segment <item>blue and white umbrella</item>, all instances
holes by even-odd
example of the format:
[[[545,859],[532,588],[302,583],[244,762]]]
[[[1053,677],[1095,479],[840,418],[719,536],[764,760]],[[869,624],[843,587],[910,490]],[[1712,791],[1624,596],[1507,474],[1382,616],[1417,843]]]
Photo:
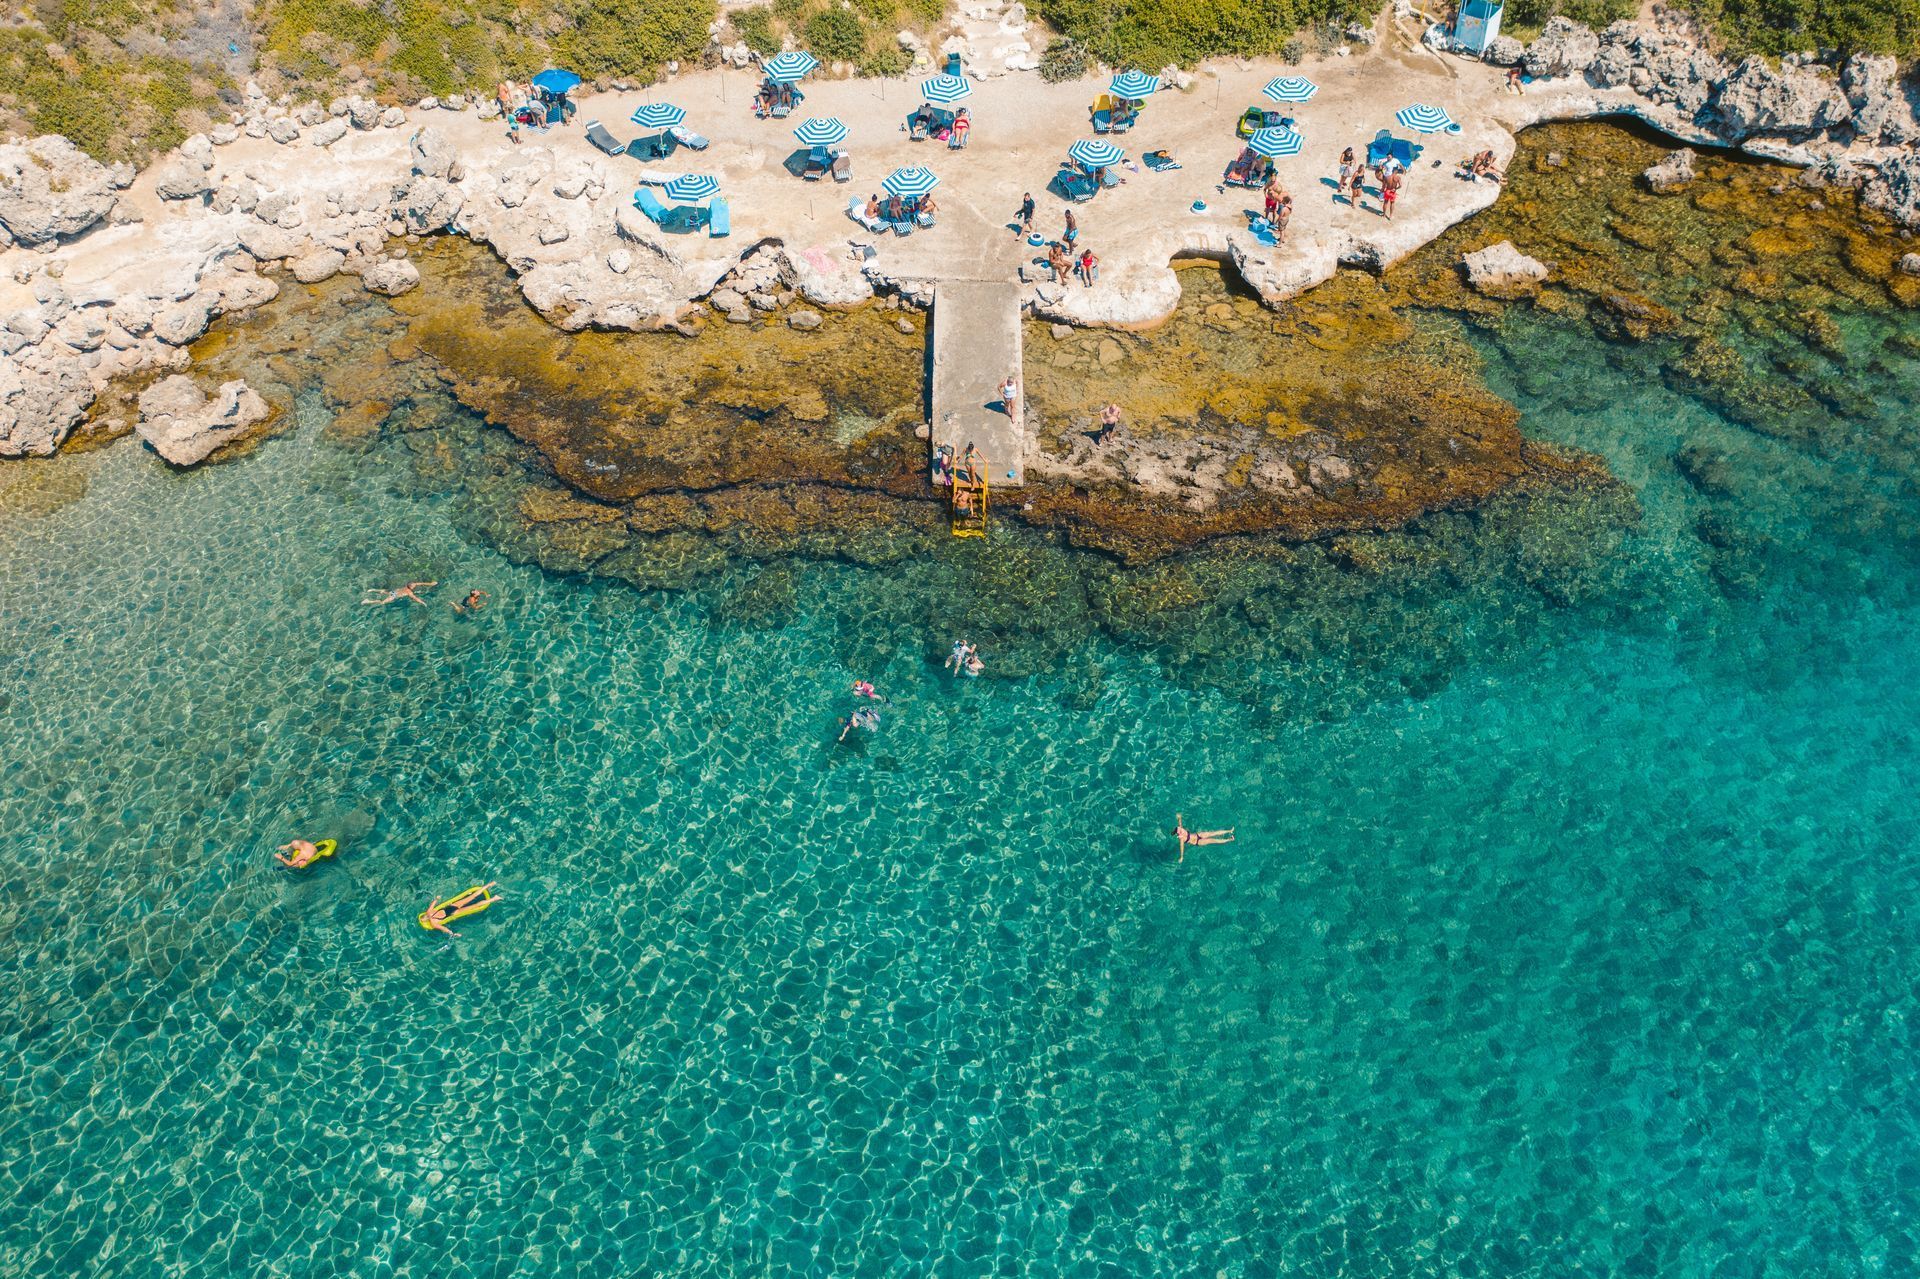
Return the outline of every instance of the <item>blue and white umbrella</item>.
[[[1124,159],[1125,153],[1112,143],[1102,139],[1078,140],[1069,147],[1069,157],[1089,170],[1115,166]]]
[[[1402,126],[1419,133],[1426,134],[1438,133],[1455,127],[1455,123],[1444,109],[1417,102],[1400,110],[1395,118]]]
[[[883,188],[892,195],[907,198],[922,196],[931,192],[939,184],[939,178],[930,170],[920,165],[895,169],[882,181]]]
[[[669,199],[684,203],[697,202],[714,196],[721,189],[718,180],[709,174],[682,174],[663,185],[663,192]]]
[[[1295,76],[1281,76],[1269,81],[1262,91],[1264,96],[1275,102],[1304,102],[1310,99],[1317,90],[1317,84],[1303,77]]]
[[[582,78],[572,71],[556,68],[549,68],[532,77],[532,86],[545,92],[556,96],[568,94],[582,83]]]
[[[810,147],[832,146],[845,140],[849,130],[837,117],[808,118],[792,132],[801,143]]]
[[[1254,131],[1246,143],[1256,153],[1269,159],[1300,154],[1304,144],[1303,136],[1291,129],[1275,127],[1264,127]]]
[[[1132,100],[1143,100],[1157,91],[1160,83],[1159,78],[1136,70],[1128,70],[1115,75],[1109,83],[1109,92],[1117,97]]]
[[[818,66],[817,58],[803,51],[788,51],[764,61],[762,69],[767,80],[779,84],[793,83],[803,78]]]
[[[684,110],[674,105],[666,103],[652,103],[639,106],[631,116],[631,122],[644,128],[659,129],[670,128],[679,124],[684,120],[686,114]]]
[[[922,85],[923,96],[930,103],[944,105],[969,97],[972,91],[971,84],[964,76],[941,74],[924,81]]]

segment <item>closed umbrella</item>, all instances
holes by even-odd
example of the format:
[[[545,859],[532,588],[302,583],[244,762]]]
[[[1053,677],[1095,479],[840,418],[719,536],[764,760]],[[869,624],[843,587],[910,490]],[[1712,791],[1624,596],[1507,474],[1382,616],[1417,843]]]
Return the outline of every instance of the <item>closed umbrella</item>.
[[[972,92],[971,84],[964,76],[941,74],[924,81],[922,85],[923,97],[930,103],[945,105],[969,97]]]
[[[818,60],[804,51],[789,51],[777,55],[763,63],[763,72],[767,80],[777,84],[791,84],[803,78],[818,66]]]
[[[1275,127],[1266,127],[1257,130],[1249,137],[1247,146],[1258,154],[1269,159],[1299,154],[1303,148],[1304,140],[1300,134],[1290,129]]]
[[[1088,170],[1110,167],[1119,164],[1125,157],[1125,153],[1110,142],[1102,139],[1076,141],[1069,149],[1069,157]]]
[[[1132,100],[1144,100],[1158,90],[1159,78],[1136,70],[1128,70],[1115,75],[1110,82],[1109,92],[1116,97]]]
[[[847,127],[838,118],[826,117],[822,118],[809,118],[794,130],[794,135],[801,143],[810,147],[832,146],[844,141],[848,133]]]
[[[547,93],[557,96],[568,94],[582,83],[582,78],[577,74],[567,70],[556,68],[550,68],[535,75],[531,82],[534,87]]]
[[[939,178],[931,170],[921,166],[911,166],[894,170],[882,181],[883,188],[891,194],[904,198],[923,196],[931,192],[939,184]]]
[[[666,129],[680,124],[685,118],[685,111],[675,105],[664,103],[644,104],[637,108],[630,118],[633,123],[642,127],[656,129]]]
[[[718,193],[720,185],[716,178],[705,174],[684,174],[666,183],[663,190],[667,197],[678,202],[689,203],[707,199]]]
[[[1317,84],[1303,77],[1295,76],[1281,76],[1269,81],[1262,91],[1264,96],[1275,102],[1304,102],[1310,99],[1317,90]]]
[[[1429,134],[1456,129],[1458,127],[1444,109],[1420,103],[1416,103],[1400,110],[1395,118],[1402,126],[1419,133]]]

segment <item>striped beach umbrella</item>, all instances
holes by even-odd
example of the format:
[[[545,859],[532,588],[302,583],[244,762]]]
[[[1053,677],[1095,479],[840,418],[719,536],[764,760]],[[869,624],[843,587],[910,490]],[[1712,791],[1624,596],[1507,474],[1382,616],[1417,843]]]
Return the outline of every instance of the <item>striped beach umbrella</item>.
[[[1105,139],[1079,140],[1070,146],[1068,153],[1071,159],[1090,170],[1118,165],[1125,157],[1125,152]]]
[[[930,170],[920,165],[895,169],[883,180],[882,187],[891,194],[905,199],[929,194],[938,184],[940,179]]]
[[[1317,90],[1317,84],[1303,77],[1297,76],[1281,76],[1269,81],[1262,91],[1264,96],[1275,102],[1304,102],[1310,99]]]
[[[821,147],[834,145],[844,141],[848,134],[848,129],[837,117],[808,118],[792,132],[801,143],[810,147]]]
[[[941,74],[922,82],[922,92],[925,100],[935,104],[944,105],[969,97],[972,91],[971,84],[964,76]]]
[[[688,173],[679,176],[664,184],[663,191],[668,198],[680,203],[689,203],[707,199],[718,193],[720,185],[717,179],[709,175]]]
[[[1418,133],[1427,134],[1442,132],[1454,127],[1455,123],[1444,109],[1417,102],[1400,110],[1395,118],[1402,126]]]
[[[652,103],[639,106],[631,116],[632,123],[649,129],[666,129],[680,124],[685,118],[685,111],[677,106],[666,103]]]
[[[1290,129],[1275,127],[1265,127],[1255,131],[1248,139],[1248,147],[1263,157],[1275,158],[1299,154],[1303,148],[1304,140],[1300,134]]]
[[[818,66],[817,58],[804,51],[789,51],[777,55],[763,62],[762,69],[767,80],[779,84],[793,83],[803,78]]]
[[[1159,78],[1136,70],[1127,70],[1113,76],[1109,85],[1109,92],[1116,97],[1132,100],[1143,100],[1157,91],[1160,83]]]

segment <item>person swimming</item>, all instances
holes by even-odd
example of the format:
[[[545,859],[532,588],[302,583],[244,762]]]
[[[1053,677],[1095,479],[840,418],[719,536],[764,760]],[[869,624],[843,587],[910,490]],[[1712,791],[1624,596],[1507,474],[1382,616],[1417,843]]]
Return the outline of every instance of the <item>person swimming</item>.
[[[274,857],[282,864],[293,869],[303,869],[320,859],[331,856],[337,846],[335,840],[323,840],[316,843],[300,839],[296,839],[276,850]],[[293,853],[291,857],[285,856],[289,852]]]
[[[385,589],[379,588],[368,588],[363,594],[362,605],[381,606],[395,602],[404,597],[424,606],[426,602],[415,591],[429,589],[437,585],[437,581],[413,581],[400,588]]]
[[[867,707],[854,710],[849,717],[842,721],[842,730],[837,741],[844,742],[849,733],[856,727],[869,732],[877,732],[880,725],[879,712],[875,709]]]
[[[485,605],[489,594],[477,588],[470,591],[463,601],[451,603],[451,607],[457,612],[468,613],[480,611]]]
[[[884,700],[872,683],[865,680],[856,680],[852,686],[852,691],[856,696],[876,700]]]
[[[984,663],[977,653],[970,651],[963,665],[964,674],[969,677],[978,677],[984,670]]]
[[[432,903],[419,917],[420,926],[424,929],[443,932],[450,937],[458,937],[447,924],[483,912],[501,898],[492,892],[497,881],[470,888],[443,901]]]
[[[1184,826],[1182,814],[1176,813],[1175,833],[1179,846],[1179,861],[1183,864],[1185,851],[1188,846],[1206,846],[1233,842],[1235,838],[1234,828],[1206,831],[1189,831]]]
[[[964,669],[969,658],[974,655],[974,649],[968,642],[963,639],[955,642],[948,658],[943,665],[943,669],[948,669],[958,673]]]

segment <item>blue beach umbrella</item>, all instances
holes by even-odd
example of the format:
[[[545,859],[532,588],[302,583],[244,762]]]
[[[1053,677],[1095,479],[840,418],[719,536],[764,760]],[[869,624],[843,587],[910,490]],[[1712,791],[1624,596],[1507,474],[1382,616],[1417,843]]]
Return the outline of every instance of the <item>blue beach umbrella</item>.
[[[763,63],[762,69],[766,79],[777,84],[788,84],[796,82],[803,78],[818,66],[817,58],[803,51],[789,51],[776,55]]]
[[[1072,159],[1087,169],[1092,170],[1117,165],[1124,159],[1125,153],[1112,143],[1102,139],[1076,141],[1070,147],[1068,153]]]
[[[920,165],[895,169],[883,181],[882,186],[890,194],[904,198],[923,196],[931,192],[939,184],[939,178],[930,170]]]
[[[1248,139],[1248,147],[1263,157],[1275,158],[1299,154],[1303,148],[1304,140],[1300,134],[1290,129],[1275,127],[1265,127],[1255,131]]]
[[[1419,133],[1428,134],[1442,132],[1454,127],[1455,123],[1444,109],[1417,102],[1397,112],[1395,118],[1402,126]]]
[[[925,100],[935,104],[944,105],[969,97],[972,92],[971,84],[964,76],[941,74],[922,82],[922,92]]]
[[[577,74],[567,70],[556,68],[549,68],[535,75],[531,82],[534,87],[547,93],[558,96],[568,94],[582,83],[582,78]]]
[[[696,202],[707,199],[719,192],[720,185],[717,179],[709,175],[689,173],[676,177],[665,184],[663,191],[668,198],[682,203]]]
[[[1115,75],[1110,81],[1109,92],[1116,97],[1132,100],[1143,100],[1157,91],[1160,83],[1159,78],[1136,70],[1127,70]]]
[[[1317,90],[1317,84],[1303,77],[1295,76],[1281,76],[1269,81],[1262,91],[1264,96],[1275,102],[1304,102],[1310,99]]]
[[[644,128],[659,129],[670,128],[679,124],[684,120],[686,112],[675,105],[664,103],[644,104],[637,108],[631,117],[631,122]]]
[[[849,131],[842,121],[834,117],[808,118],[792,132],[801,143],[810,147],[821,147],[834,145],[844,141]]]

